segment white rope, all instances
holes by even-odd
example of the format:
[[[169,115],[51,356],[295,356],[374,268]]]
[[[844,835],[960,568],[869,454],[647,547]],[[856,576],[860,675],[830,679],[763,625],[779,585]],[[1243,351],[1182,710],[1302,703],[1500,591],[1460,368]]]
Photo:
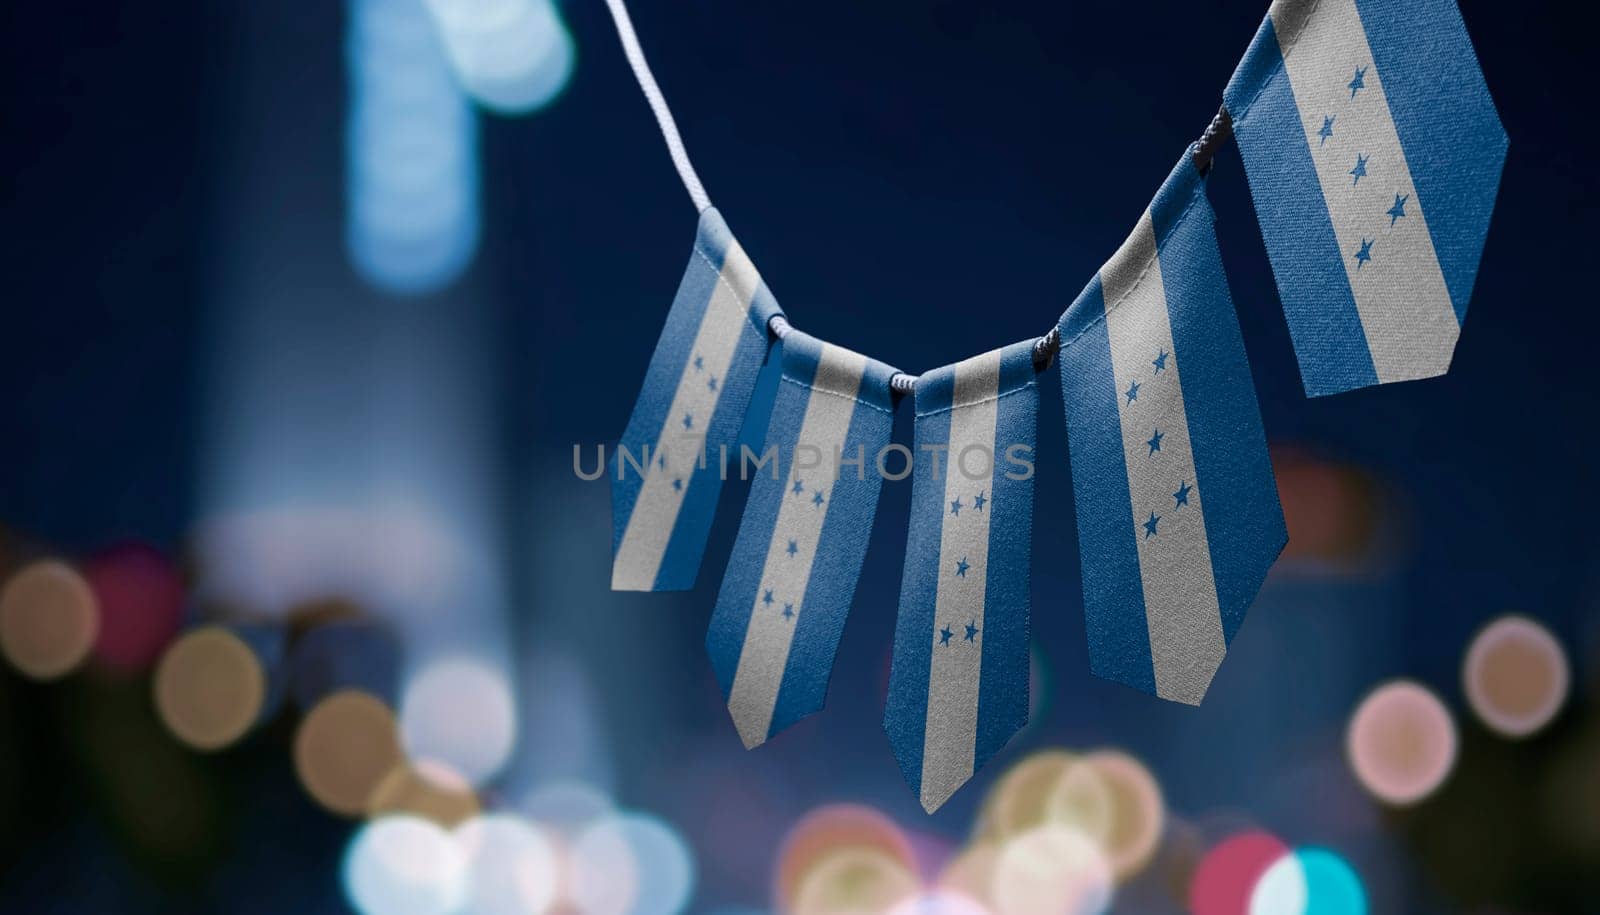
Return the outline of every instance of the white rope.
[[[673,162],[688,193],[699,211],[710,208],[710,200],[691,163],[666,100],[645,59],[624,0],[606,0],[627,59],[657,121]],[[1191,145],[1190,153],[1195,167],[1203,174],[1208,170],[1216,147],[1231,138],[1231,118],[1224,107],[1218,113],[1197,143]],[[1061,345],[1059,328],[1054,327],[1035,342],[1033,357],[1037,367],[1042,371],[1056,355]],[[910,393],[919,377],[899,372],[891,378],[890,387],[899,394]],[[780,341],[793,327],[781,313],[770,318],[768,329]]]
[[[625,55],[652,110],[668,148],[672,160],[687,191],[699,212],[711,207],[709,198],[690,161],[673,117],[645,58],[626,7],[623,0],[606,0],[622,44]]]

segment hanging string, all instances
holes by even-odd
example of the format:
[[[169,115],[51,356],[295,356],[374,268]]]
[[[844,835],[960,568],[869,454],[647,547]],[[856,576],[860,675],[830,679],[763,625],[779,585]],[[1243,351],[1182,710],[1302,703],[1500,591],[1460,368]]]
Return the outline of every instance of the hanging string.
[[[615,24],[625,55],[640,86],[653,112],[666,143],[672,160],[689,195],[698,211],[703,211],[711,206],[709,197],[691,163],[666,100],[649,67],[623,0],[607,0],[607,4]]]
[[[606,0],[627,59],[656,119],[672,160],[698,212],[710,208],[710,200],[691,163],[666,100],[645,59],[624,0]],[[1217,149],[1232,137],[1231,116],[1224,107],[1218,111],[1199,139],[1189,147],[1192,161],[1202,175],[1208,172]],[[1036,369],[1042,370],[1047,367],[1060,348],[1059,328],[1053,327],[1035,342],[1033,356]],[[891,390],[903,396],[913,390],[918,376],[898,372],[890,380]],[[773,338],[781,341],[793,328],[785,316],[779,313],[769,320],[768,329]]]

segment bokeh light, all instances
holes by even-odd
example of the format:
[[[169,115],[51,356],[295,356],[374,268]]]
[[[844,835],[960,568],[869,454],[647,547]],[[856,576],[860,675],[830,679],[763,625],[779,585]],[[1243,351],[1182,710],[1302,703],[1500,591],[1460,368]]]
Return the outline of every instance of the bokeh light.
[[[53,559],[29,563],[12,575],[0,592],[0,647],[9,662],[26,676],[42,680],[58,678],[76,669],[85,659],[95,643],[99,622],[99,614],[94,593],[82,576],[65,563]]]
[[[156,707],[164,724],[180,741],[198,750],[215,750],[227,747],[245,735],[260,718],[268,700],[267,673],[254,651],[241,638],[220,625],[206,625],[185,633],[165,651],[156,669],[153,686]]]
[[[293,751],[296,774],[312,798],[331,811],[346,816],[364,815],[380,783],[404,763],[395,717],[383,701],[358,690],[342,690],[325,697],[301,720],[295,738]]]
[[[888,911],[888,915],[989,915],[989,910],[977,900],[966,894],[952,889],[935,889],[917,895],[898,904]]]
[[[1504,736],[1515,738],[1527,737],[1544,728],[1559,711],[1570,689],[1570,671],[1565,653],[1556,638],[1542,624],[1523,616],[1505,616],[1493,622],[1475,637],[1466,656],[1463,672],[1465,692],[1472,709],[1487,727]]]
[[[169,558],[152,547],[134,542],[111,547],[90,558],[84,565],[84,576],[94,591],[100,612],[100,624],[93,652],[95,661],[105,668],[124,673],[142,671],[152,664],[176,634],[181,622],[185,598],[185,588],[179,571]]]
[[[1319,848],[1303,848],[1281,857],[1269,867],[1256,884],[1250,899],[1249,915],[1366,915],[1367,904],[1365,891],[1358,876],[1344,859],[1330,850]]]
[[[1087,759],[1081,758],[1069,764],[1060,774],[1045,800],[1045,823],[1066,825],[1103,847],[1107,842],[1115,815],[1113,795],[1100,770]]]
[[[574,64],[574,44],[552,0],[428,0],[428,5],[438,23],[448,57],[463,88],[482,106],[504,114],[525,113],[551,102],[567,84]]]
[[[939,874],[936,882],[937,886],[980,901],[987,901],[1000,846],[997,842],[979,841],[968,845],[947,862]]]
[[[494,814],[471,818],[455,829],[456,842],[465,859],[467,894],[466,910],[474,915],[540,915],[555,901],[559,889],[560,863],[555,846],[539,829],[515,816]]]
[[[1113,891],[1113,874],[1109,864],[1094,841],[1076,828],[1060,824],[1045,824],[1007,840],[996,860],[989,895],[997,915],[1098,915],[1109,907]]]
[[[1085,763],[1099,775],[1099,782],[1110,797],[1109,818],[1101,840],[1101,846],[1118,880],[1126,879],[1144,867],[1159,844],[1164,827],[1165,809],[1160,787],[1151,773],[1141,762],[1128,754],[1112,750],[1100,750],[1087,755]]]
[[[446,827],[453,827],[477,814],[481,808],[478,796],[466,779],[447,765],[434,760],[410,760],[397,763],[373,788],[367,802],[367,813],[373,816],[396,813],[403,813],[423,817]]]
[[[802,878],[795,890],[792,904],[780,910],[797,915],[860,915],[885,911],[915,896],[921,889],[917,873],[902,860],[880,849],[862,846],[835,849],[821,856]]]
[[[430,821],[409,816],[390,816],[373,820],[356,833],[346,854],[343,875],[346,895],[353,908],[365,915],[444,915],[458,910],[466,896],[466,860],[453,835]]]
[[[350,85],[350,110],[347,131],[347,242],[354,265],[372,284],[397,293],[420,293],[438,289],[453,280],[470,261],[479,240],[479,172],[476,117],[457,86],[433,20],[423,0],[350,0],[350,31],[347,50]]]
[[[578,835],[568,850],[565,884],[568,899],[583,915],[623,915],[641,900],[641,863],[626,835],[616,827],[614,818],[608,817],[593,822]]]
[[[481,785],[505,765],[514,747],[516,735],[516,716],[511,685],[502,669],[468,657],[449,657],[435,661],[417,674],[406,686],[399,709],[403,744],[412,759],[433,760],[446,764],[474,785]]]
[[[775,889],[780,908],[794,904],[801,885],[815,868],[833,852],[850,849],[866,849],[881,853],[898,862],[904,870],[915,872],[914,853],[907,836],[892,820],[874,808],[855,804],[834,804],[817,808],[798,821],[789,831],[779,848]]]
[[[979,838],[997,840],[1018,834],[1047,821],[1051,813],[1050,800],[1064,776],[1081,761],[1077,755],[1061,749],[1050,749],[1031,754],[1009,768],[990,790],[980,810],[976,831]]]
[[[531,819],[574,838],[590,823],[613,811],[613,803],[607,795],[591,785],[574,781],[556,781],[542,784],[528,794],[519,807]]]
[[[1214,846],[1201,860],[1195,871],[1189,887],[1188,902],[1191,915],[1247,915],[1256,884],[1270,868],[1289,853],[1289,848],[1275,836],[1263,831],[1253,830],[1234,835]]]
[[[399,645],[390,630],[372,621],[361,619],[342,619],[317,625],[299,636],[289,659],[291,692],[296,703],[301,709],[309,709],[330,692],[346,688],[357,688],[386,701],[394,702],[400,661]]]
[[[1412,805],[1434,792],[1447,778],[1455,762],[1458,742],[1454,723],[1441,701],[1423,686],[1407,681],[1394,681],[1374,690],[1357,708],[1350,723],[1346,740],[1347,756],[1358,780],[1376,798],[1393,805]]]
[[[573,847],[574,877],[574,898],[585,912],[626,912],[630,915],[675,915],[686,907],[693,891],[695,875],[694,861],[687,845],[676,829],[655,817],[634,813],[611,815],[594,822],[581,835]],[[605,879],[604,862],[629,862],[621,865],[628,876],[627,885],[601,892],[594,884]],[[631,892],[631,902],[619,910],[612,907],[621,903],[624,890]]]

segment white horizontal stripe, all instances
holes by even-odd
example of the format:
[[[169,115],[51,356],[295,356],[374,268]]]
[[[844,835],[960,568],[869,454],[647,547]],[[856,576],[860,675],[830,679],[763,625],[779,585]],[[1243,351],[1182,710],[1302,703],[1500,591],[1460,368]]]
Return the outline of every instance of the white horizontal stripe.
[[[727,373],[748,320],[749,301],[761,282],[755,269],[737,241],[730,238],[719,280],[713,289],[660,432],[652,447],[666,452],[667,465],[653,462],[647,470],[614,560],[612,586],[614,590],[652,591],[667,549],[708,427],[723,389]],[[692,417],[692,427],[684,427],[684,416]],[[718,454],[708,454],[708,461],[718,461]]]
[[[1419,199],[1354,0],[1280,0],[1271,7],[1274,27],[1358,312],[1380,383],[1436,376],[1447,371],[1460,329]],[[1397,195],[1405,198],[1402,217],[1390,218]],[[1350,85],[1360,69],[1362,86],[1353,93]],[[1326,120],[1331,116],[1331,136],[1320,136]],[[1352,174],[1360,160],[1366,173],[1358,178]],[[1370,260],[1357,259],[1365,243]]]
[[[1180,376],[1182,354],[1174,350],[1166,293],[1150,216],[1147,210],[1128,240],[1101,272],[1107,312],[1106,316],[1132,511],[1131,530],[1136,540],[1157,694],[1166,699],[1197,704],[1203,696],[1226,651],[1201,499],[1205,482],[1196,479]],[[1178,507],[1176,493],[1187,483],[1187,505]],[[1160,450],[1152,450],[1149,442],[1160,432]],[[1159,372],[1155,365],[1164,351],[1167,355]],[[1130,401],[1128,393],[1137,382],[1137,396]],[[1153,513],[1155,534],[1146,534]]]
[[[866,367],[866,357],[824,342],[814,386],[824,389],[810,394],[784,486],[774,528],[728,700],[728,708],[746,749],[758,746],[767,738],[823,527],[832,502],[832,487],[838,468],[835,457],[842,452],[856,406],[854,398]],[[802,458],[808,462],[820,456],[820,467],[799,468]],[[797,545],[794,555],[787,550],[791,540]],[[770,604],[763,600],[769,590],[774,598]],[[820,505],[814,501],[817,491],[824,497]],[[804,492],[793,492],[798,480]],[[794,615],[785,616],[786,604]]]
[[[1001,507],[993,504],[994,461],[989,458],[997,453],[996,433],[1001,350],[995,350],[954,365],[953,407],[949,414],[949,437],[943,491],[941,533],[927,703],[920,802],[930,812],[944,803],[973,774],[987,578],[990,514]],[[960,457],[972,447],[967,467],[975,474],[987,469],[987,477],[975,480],[963,473]],[[980,495],[987,501],[983,510],[975,508],[974,497]],[[944,644],[940,631],[947,627],[954,635]],[[950,506],[959,499],[962,507],[958,514]],[[958,562],[966,564],[965,575],[958,574]],[[977,631],[967,639],[969,625]]]

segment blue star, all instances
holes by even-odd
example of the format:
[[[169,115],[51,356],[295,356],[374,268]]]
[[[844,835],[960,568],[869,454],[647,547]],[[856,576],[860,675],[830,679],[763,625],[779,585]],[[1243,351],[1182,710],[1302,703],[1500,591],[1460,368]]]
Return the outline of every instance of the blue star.
[[[693,365],[696,371],[699,371],[703,369],[703,359],[700,355],[696,355],[693,361]]]
[[[1189,504],[1189,494],[1193,489],[1185,480],[1180,484],[1180,489],[1174,493],[1175,503],[1175,508],[1183,507]]]
[[[1161,349],[1157,357],[1152,362],[1155,368],[1155,373],[1159,373],[1164,370],[1167,358],[1170,354],[1163,349]]]
[[[665,453],[660,453],[658,456],[658,464],[661,469],[665,469],[666,465],[666,457]]]
[[[765,589],[762,599],[763,604],[770,606],[774,602],[773,591],[770,589]]]
[[[792,619],[794,615],[793,604],[791,603],[785,603],[784,608],[782,612],[784,617],[787,619]]]
[[[796,540],[790,539],[786,549],[787,554],[792,557],[798,552],[798,549]]]
[[[1397,219],[1407,215],[1404,209],[1404,205],[1409,200],[1409,195],[1400,195],[1397,192],[1393,206],[1384,213],[1391,216],[1391,227],[1393,227]]]
[[[713,374],[708,380],[708,387],[710,391],[716,392],[718,383],[716,378]]]
[[[1319,142],[1319,146],[1325,144],[1325,140],[1333,135],[1333,125],[1335,120],[1335,116],[1325,116],[1323,124],[1317,135],[1321,138]]]
[[[1157,533],[1157,527],[1160,517],[1152,511],[1149,520],[1143,524],[1146,540]]]
[[[1126,393],[1127,403],[1130,404],[1137,400],[1140,383],[1136,382],[1130,382],[1130,387]]]
[[[959,516],[959,513],[962,506],[959,497],[951,502],[951,513],[956,516]]]
[[[970,567],[965,556],[957,562],[956,576],[964,578],[967,572]]]
[[[681,478],[675,478],[672,485],[675,491],[681,492],[683,489],[683,482]]]
[[[974,497],[973,504],[975,510],[982,511],[987,500],[982,491]]]
[[[824,504],[824,497],[820,490],[817,489],[812,500],[814,504],[819,507]]]
[[[1364,88],[1364,74],[1367,68],[1365,67],[1356,67],[1352,80],[1346,85],[1351,91],[1351,100],[1355,97],[1358,91]]]
[[[1354,256],[1357,261],[1359,271],[1364,265],[1364,263],[1372,259],[1370,250],[1374,240],[1370,239],[1363,239],[1361,246]]]
[[[975,620],[971,620],[965,628],[966,632],[964,638],[967,641],[975,641],[975,637],[979,631],[979,629],[975,624]]]
[[[1349,173],[1353,178],[1352,186],[1354,186],[1359,183],[1359,179],[1367,174],[1366,164],[1368,157],[1358,153],[1358,161]]]
[[[1148,454],[1151,455],[1161,450],[1161,441],[1164,436],[1157,428],[1153,433],[1152,437],[1147,443],[1150,449]]]
[[[792,492],[795,494],[802,494],[804,490],[803,481],[796,477],[792,487]]]
[[[947,624],[939,631],[940,641],[940,645],[948,645],[950,640],[954,634]]]
[[[692,415],[687,413],[683,417],[682,423],[685,429],[693,429],[693,424]]]

